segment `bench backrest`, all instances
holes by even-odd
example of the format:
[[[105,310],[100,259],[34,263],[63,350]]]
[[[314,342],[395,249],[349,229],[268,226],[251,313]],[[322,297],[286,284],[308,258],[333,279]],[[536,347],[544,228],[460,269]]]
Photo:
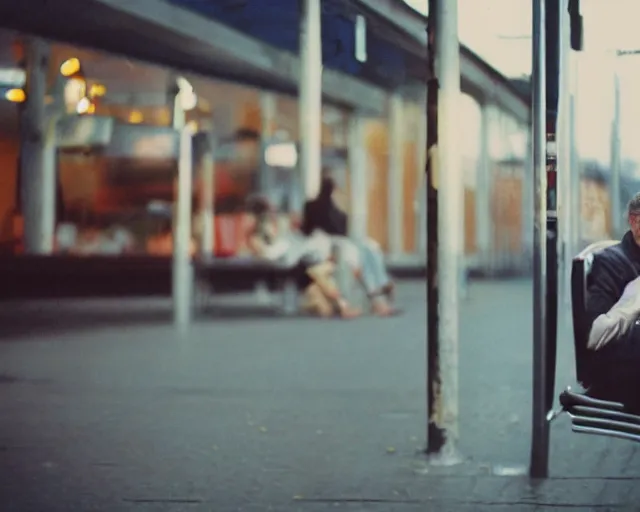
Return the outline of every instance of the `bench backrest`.
[[[612,240],[608,240],[591,244],[573,259],[571,275],[571,292],[572,314],[574,337],[575,363],[577,380],[584,386],[588,387],[589,376],[586,362],[588,338],[590,327],[586,310],[589,279],[594,260],[600,251],[620,242]]]

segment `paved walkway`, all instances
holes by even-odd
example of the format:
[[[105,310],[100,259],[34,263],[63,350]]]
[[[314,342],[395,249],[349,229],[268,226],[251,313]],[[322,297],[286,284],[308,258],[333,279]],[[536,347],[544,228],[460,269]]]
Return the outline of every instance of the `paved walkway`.
[[[469,299],[463,303],[460,351],[460,447],[466,462],[450,470],[426,466],[420,453],[425,437],[425,296],[422,284],[412,283],[400,287],[400,300],[408,309],[403,317],[387,320],[366,318],[351,322],[277,318],[254,311],[252,317],[222,314],[199,320],[186,338],[177,336],[165,321],[169,311],[167,303],[78,304],[73,307],[42,305],[4,307],[0,313],[0,499],[2,512],[172,511],[424,511],[637,510],[640,499],[640,460],[632,443],[570,434],[566,418],[553,424],[550,480],[534,484],[518,474],[528,463],[530,435],[531,285],[526,281],[472,283]],[[564,336],[559,357],[559,387],[572,380],[571,340]],[[83,310],[84,321],[69,318]]]

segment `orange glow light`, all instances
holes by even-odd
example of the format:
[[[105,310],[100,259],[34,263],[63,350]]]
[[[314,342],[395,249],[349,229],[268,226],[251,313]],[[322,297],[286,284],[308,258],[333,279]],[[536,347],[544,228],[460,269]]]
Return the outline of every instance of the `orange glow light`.
[[[9,101],[15,103],[23,103],[26,99],[26,94],[23,89],[13,88],[15,89],[10,89],[5,92],[5,98]]]
[[[101,97],[105,96],[107,91],[106,86],[102,85],[104,84],[95,83],[91,85],[89,93],[90,97]]]
[[[134,110],[130,112],[129,117],[129,123],[134,124],[138,124],[142,122],[144,118],[142,113],[138,110]]]
[[[66,77],[70,77],[75,74],[79,72],[80,68],[80,62],[78,58],[73,57],[68,59],[61,64],[60,69],[61,74]]]

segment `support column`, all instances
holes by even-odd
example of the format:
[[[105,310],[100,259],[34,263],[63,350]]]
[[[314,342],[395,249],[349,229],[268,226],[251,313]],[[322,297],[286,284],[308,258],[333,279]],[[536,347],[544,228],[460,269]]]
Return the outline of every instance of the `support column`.
[[[403,251],[403,182],[404,162],[403,139],[404,116],[402,95],[394,92],[390,98],[390,133],[388,187],[388,235],[390,256],[400,256]]]
[[[427,250],[427,178],[425,171],[427,156],[426,152],[427,130],[427,123],[426,116],[421,116],[418,124],[419,128],[418,144],[416,144],[417,157],[419,178],[415,201],[417,206],[415,210],[416,220],[416,245],[417,253],[426,260]],[[426,112],[426,96],[421,103],[423,112]]]
[[[268,145],[274,142],[274,137],[276,129],[276,112],[277,108],[275,95],[269,91],[260,92],[261,131],[260,138],[260,149],[261,153],[260,162],[260,173],[259,180],[261,193],[272,193],[272,172],[265,159],[265,152]]]
[[[177,92],[175,100],[173,126],[179,137],[178,160],[178,173],[174,211],[173,234],[173,303],[174,325],[182,329],[187,328],[191,322],[193,286],[193,271],[190,251],[191,241],[192,179],[193,166],[192,155],[193,134],[190,126],[186,125],[186,115],[181,103],[181,91]]]
[[[367,168],[367,160],[364,142],[363,123],[363,119],[357,112],[353,112],[349,120],[349,148],[348,152],[349,160],[350,184],[350,202],[351,208],[349,218],[349,233],[350,237],[363,240],[367,237],[368,193]]]
[[[27,254],[51,254],[53,250],[56,220],[56,116],[47,115],[45,100],[50,49],[47,43],[34,37],[26,43],[27,82],[26,89],[27,100],[21,119],[21,177],[20,182],[21,206],[24,223],[24,249]]]
[[[207,147],[202,157],[201,166],[201,202],[200,206],[201,210],[202,235],[201,242],[201,253],[203,257],[213,257],[215,253],[215,241],[214,230],[215,208],[215,155],[216,139],[213,125],[207,132]]]
[[[321,179],[321,141],[322,105],[322,63],[321,40],[321,11],[320,0],[303,0],[301,18],[300,52],[299,115],[300,137],[300,167],[305,197],[309,199],[314,198],[318,195]]]
[[[261,125],[260,146],[261,153],[260,160],[260,175],[259,179],[260,187],[260,192],[269,196],[273,191],[273,182],[272,171],[265,158],[265,154],[267,146],[273,143],[277,126],[276,122],[277,108],[277,102],[275,94],[269,91],[261,91],[259,100],[260,104]],[[254,290],[257,301],[262,304],[269,304],[273,299],[266,281],[260,281],[256,283]],[[283,307],[284,311],[288,313],[295,313],[295,292],[292,296],[290,291],[285,283]],[[290,227],[290,223],[288,218],[278,212],[277,221],[277,226],[278,232],[288,231]]]
[[[569,120],[570,169],[570,250],[572,255],[576,255],[582,248],[580,245],[582,218],[581,207],[581,165],[576,146],[576,128],[575,124],[576,116],[576,92],[570,95],[569,103],[570,107]]]
[[[611,230],[611,237],[615,239],[621,238],[624,233],[624,229],[622,221],[623,215],[621,200],[621,185],[620,181],[621,175],[621,155],[620,132],[620,93],[619,78],[617,74],[614,77],[614,118],[612,123],[611,138],[611,170],[610,187],[611,209],[611,219],[612,223]]]
[[[459,425],[459,377],[458,372],[460,265],[463,222],[463,186],[461,162],[457,144],[459,125],[458,106],[460,94],[460,72],[457,3],[444,0],[430,0],[429,5],[428,51],[432,77],[429,84],[429,104],[427,110],[430,121],[428,179],[430,183],[428,192],[429,210],[427,273],[427,375],[427,409],[428,413],[427,452],[434,463],[452,465],[461,461],[458,451]]]
[[[533,478],[544,478],[548,476],[549,423],[547,419],[548,410],[546,402],[547,382],[548,314],[547,292],[548,288],[547,217],[547,98],[546,87],[547,61],[546,0],[533,0],[532,33],[532,110],[532,153],[534,201],[533,306],[533,369],[532,436],[529,474]]]
[[[264,142],[265,141],[272,138],[275,134],[277,127],[277,100],[275,94],[270,91],[261,91],[260,96],[261,122],[261,136]]]
[[[533,262],[534,242],[534,232],[531,228],[534,224],[534,216],[535,194],[534,187],[526,185],[532,183],[534,178],[533,159],[533,144],[530,129],[527,129],[527,153],[525,159],[525,174],[523,192],[523,220],[522,224],[523,242],[525,254],[530,269],[532,269]]]
[[[491,255],[493,242],[492,237],[492,225],[493,221],[491,213],[492,183],[492,171],[489,151],[490,137],[490,112],[492,105],[483,102],[480,106],[481,118],[479,139],[480,143],[475,195],[476,216],[476,239],[478,252],[479,266],[485,273],[491,269]]]

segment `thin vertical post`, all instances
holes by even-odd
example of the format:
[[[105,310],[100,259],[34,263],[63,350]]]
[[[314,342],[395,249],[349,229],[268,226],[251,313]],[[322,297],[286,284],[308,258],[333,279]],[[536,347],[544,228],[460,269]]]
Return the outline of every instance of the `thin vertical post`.
[[[570,231],[571,235],[570,244],[572,254],[578,253],[581,235],[580,229],[581,225],[581,168],[576,146],[576,128],[575,124],[576,116],[576,91],[571,94],[569,101],[569,133],[570,155],[570,214],[571,226]]]
[[[611,234],[613,238],[620,238],[622,234],[622,218],[621,195],[621,158],[620,135],[620,90],[619,77],[616,69],[614,77],[614,118],[612,123],[611,144],[611,177],[610,184],[611,210],[612,230]]]
[[[532,438],[530,462],[530,475],[535,478],[545,478],[548,474],[549,427],[547,422],[546,397],[546,367],[547,305],[546,301],[547,281],[547,212],[546,139],[546,67],[545,14],[546,0],[533,0],[532,83],[532,147],[534,203],[533,276],[533,393]]]
[[[261,193],[269,192],[272,186],[271,170],[265,159],[265,152],[269,145],[275,142],[275,138],[277,126],[277,100],[275,94],[270,91],[262,91],[260,94],[260,103],[261,131],[260,135],[262,155],[261,159],[260,180]],[[301,103],[300,108],[302,108],[302,98]]]
[[[48,115],[45,99],[47,91],[47,78],[50,48],[46,42],[37,38],[27,40],[26,49],[27,79],[26,90],[27,100],[21,118],[21,177],[20,181],[21,207],[24,223],[24,248],[26,253],[35,254],[50,254],[53,250],[56,218],[56,141],[55,124],[57,116]]]
[[[428,136],[427,192],[428,210],[427,305],[428,409],[427,451],[433,463],[449,465],[460,461],[458,453],[458,395],[459,271],[462,238],[460,233],[463,228],[461,160],[457,148],[457,131],[459,127],[457,109],[460,92],[459,42],[457,28],[457,3],[444,0],[431,0],[429,4],[428,51],[430,78],[428,86]]]
[[[438,256],[438,201],[436,157],[438,141],[438,80],[435,67],[436,57],[437,10],[438,0],[429,0],[428,35],[427,51],[429,80],[427,86],[427,100],[426,115],[427,119],[426,180],[427,260],[426,270],[427,278],[427,438],[427,453],[437,453],[445,442],[443,430],[432,420],[438,413],[438,407],[440,382],[439,357],[439,319]]]
[[[419,185],[415,192],[414,203],[416,206],[415,211],[416,227],[415,225],[416,250],[417,254],[426,262],[427,246],[427,178],[426,171],[427,154],[426,150],[427,130],[427,115],[422,115],[419,119],[418,127],[419,133],[417,137],[416,152],[416,160],[418,163],[418,181]],[[421,99],[420,104],[424,113],[426,112],[427,98],[426,93]]]
[[[215,216],[215,156],[216,140],[213,127],[207,132],[207,146],[201,162],[201,175],[202,179],[201,192],[201,216],[202,228],[201,251],[202,256],[207,257],[213,257],[215,249],[214,222]]]
[[[389,251],[391,256],[399,256],[403,251],[403,184],[404,162],[403,134],[404,126],[403,111],[404,107],[402,97],[399,92],[391,93],[389,103],[390,109],[390,131],[388,189],[388,228]]]
[[[558,208],[559,254],[558,263],[560,267],[559,278],[558,295],[562,295],[565,304],[570,304],[570,282],[571,264],[574,254],[571,242],[572,213],[571,208],[571,175],[573,171],[571,167],[571,88],[572,77],[571,72],[570,20],[568,10],[561,8],[559,27],[559,54],[560,67],[558,119],[558,154],[557,159],[558,167],[561,171],[558,177]],[[567,1],[563,0],[561,4]]]
[[[181,329],[188,327],[191,321],[193,281],[193,275],[190,250],[191,242],[192,186],[192,174],[193,160],[192,155],[193,135],[191,127],[186,123],[186,114],[181,105],[181,91],[177,91],[174,110],[173,126],[179,138],[178,157],[178,171],[176,193],[176,204],[174,210],[173,235],[173,303],[174,325]]]
[[[490,113],[491,105],[484,101],[480,106],[481,121],[480,126],[480,149],[476,183],[476,232],[480,266],[485,273],[491,269],[492,227],[491,205],[492,183],[492,172],[489,152],[490,136]]]
[[[303,0],[301,18],[300,57],[301,64],[299,90],[300,161],[300,168],[305,197],[314,198],[319,192],[321,177],[321,138],[322,116],[322,59],[321,36],[321,11],[320,0]]]
[[[363,126],[364,120],[358,112],[353,112],[349,120],[348,152],[350,179],[350,200],[349,233],[350,237],[360,240],[364,240],[367,235],[367,221],[368,191],[366,161],[366,153],[364,149],[364,139]]]

